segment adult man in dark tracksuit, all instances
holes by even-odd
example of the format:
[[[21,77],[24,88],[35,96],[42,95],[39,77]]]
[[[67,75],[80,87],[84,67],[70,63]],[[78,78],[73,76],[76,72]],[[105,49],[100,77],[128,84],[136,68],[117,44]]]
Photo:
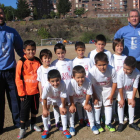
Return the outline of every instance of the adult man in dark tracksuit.
[[[16,30],[10,27],[6,26],[5,21],[5,17],[4,12],[2,8],[0,8],[0,135],[3,131],[4,124],[5,102],[5,91],[6,93],[10,109],[12,113],[13,121],[15,127],[20,127],[19,111],[18,96],[15,84],[15,70],[16,64],[14,50],[15,49],[18,55],[21,57],[24,55],[23,52],[23,43],[20,36],[19,35]]]

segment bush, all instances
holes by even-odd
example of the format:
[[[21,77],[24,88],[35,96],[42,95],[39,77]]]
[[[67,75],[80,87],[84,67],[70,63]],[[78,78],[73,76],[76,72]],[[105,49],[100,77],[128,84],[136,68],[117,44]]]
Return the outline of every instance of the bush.
[[[46,29],[42,27],[38,30],[38,35],[42,37],[42,39],[46,39],[50,37],[51,37],[50,33],[46,31]]]

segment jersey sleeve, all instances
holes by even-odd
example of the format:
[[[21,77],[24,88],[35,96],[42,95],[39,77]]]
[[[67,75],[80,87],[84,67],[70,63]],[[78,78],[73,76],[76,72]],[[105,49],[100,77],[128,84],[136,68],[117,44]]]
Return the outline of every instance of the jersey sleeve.
[[[62,89],[60,95],[61,98],[67,98],[67,96],[66,85],[63,81],[62,85]]]
[[[23,63],[21,60],[19,60],[16,67],[16,76],[15,80],[17,88],[18,94],[20,96],[25,96],[26,94],[24,90],[24,85],[22,77],[21,79],[22,71],[21,72]]]
[[[73,96],[74,94],[74,89],[72,85],[72,80],[69,84],[68,89],[68,96]]]
[[[140,76],[140,72],[138,72],[138,75],[137,73],[136,78],[133,85],[134,88],[138,88],[139,80]]]
[[[91,82],[88,83],[87,93],[88,95],[92,95],[93,94],[93,91],[92,91],[92,85]],[[89,80],[90,81],[90,80]]]
[[[120,70],[117,74],[117,88],[123,88],[124,86],[123,82],[125,81],[122,79],[124,79],[123,76],[124,76],[122,72],[122,70]]]
[[[120,29],[115,33],[114,38],[114,39],[119,38],[123,39],[122,38],[122,33],[121,32],[122,28]]]
[[[41,82],[41,67],[39,67],[37,71],[37,81]]]

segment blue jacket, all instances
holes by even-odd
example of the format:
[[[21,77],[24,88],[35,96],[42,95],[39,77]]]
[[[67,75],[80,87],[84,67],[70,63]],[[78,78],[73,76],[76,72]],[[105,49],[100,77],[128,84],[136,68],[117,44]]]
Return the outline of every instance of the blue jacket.
[[[23,50],[23,42],[21,38],[15,29],[14,29],[10,27],[6,26],[6,24],[2,25],[4,26],[0,26],[0,70],[5,70],[13,68],[17,67],[16,66],[15,55],[14,50],[15,48],[15,50],[20,57],[22,57],[24,55]]]
[[[117,31],[114,37],[114,39],[119,38],[124,39],[124,49],[123,54],[128,55],[126,56],[131,56],[135,57],[137,61],[140,61],[140,22],[136,27],[135,29],[130,23],[128,25],[121,28]]]

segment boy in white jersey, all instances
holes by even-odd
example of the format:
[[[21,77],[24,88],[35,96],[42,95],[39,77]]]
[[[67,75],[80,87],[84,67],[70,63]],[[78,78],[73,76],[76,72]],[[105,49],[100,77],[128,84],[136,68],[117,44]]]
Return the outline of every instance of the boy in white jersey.
[[[89,58],[88,58],[84,56],[86,47],[84,46],[86,45],[82,42],[76,42],[75,46],[75,50],[77,54],[77,56],[74,60],[73,58],[73,67],[78,66],[76,65],[80,65],[84,67],[86,72],[86,78],[88,75],[89,71],[93,66],[94,65]],[[84,119],[82,111],[82,107],[81,105],[77,103],[77,110],[79,118],[79,122],[80,126],[84,126],[85,124],[84,124],[85,122],[88,127],[89,126],[89,122],[88,121],[86,111],[85,113],[84,111],[85,117]]]
[[[112,46],[115,53],[113,55],[113,65],[116,71],[116,75],[118,72],[123,66],[124,61],[127,56],[123,54],[122,53],[124,48],[123,43],[124,45],[124,41],[125,40],[121,39],[118,38],[113,41],[113,46]],[[116,98],[118,94],[118,90],[116,88],[116,91],[114,95],[113,102],[113,117],[115,121],[118,121],[117,114],[116,112],[117,108]]]
[[[66,104],[65,106],[67,96],[66,89],[66,85],[64,81],[62,79],[61,81],[61,76],[58,70],[54,69],[55,70],[50,70],[48,74],[48,80],[49,82],[44,86],[42,95],[43,105],[43,115],[42,115],[44,127],[45,129],[42,135],[43,140],[44,139],[47,138],[49,131],[48,125],[47,122],[48,122],[49,110],[48,105],[55,104],[53,103],[57,104],[58,107],[59,105],[59,109],[61,114],[61,118],[63,127],[63,131],[62,133],[64,134],[66,138],[71,138],[71,136],[68,130],[67,129],[67,113]],[[49,101],[48,99],[49,96]]]
[[[118,100],[118,111],[119,121],[119,125],[117,130],[120,132],[123,131],[124,127],[123,123],[124,111],[124,102],[126,98],[128,101],[129,123],[129,127],[133,128],[138,131],[140,131],[140,129],[134,122],[134,116],[135,98],[138,86],[140,75],[140,73],[138,69],[136,69],[136,59],[134,57],[130,56],[129,56],[125,59],[124,64],[122,70],[121,68],[117,75],[117,88],[119,89]]]
[[[95,59],[95,66],[90,70],[89,74],[89,78],[91,81],[93,88],[93,98],[95,113],[96,127],[98,128],[99,132],[103,132],[105,130],[101,127],[100,122],[100,115],[102,104],[104,105],[105,111],[105,125],[107,129],[109,129],[110,132],[114,132],[115,130],[111,123],[112,113],[112,106],[113,96],[115,92],[117,86],[116,79],[116,74],[115,70],[112,66],[108,65],[108,58],[106,54],[102,52],[96,54]]]
[[[96,54],[100,52],[104,52],[107,56],[109,61],[109,65],[112,65],[112,55],[110,51],[104,49],[106,45],[106,39],[104,35],[100,34],[101,35],[97,35],[96,38],[95,43],[96,49],[92,50],[88,55],[88,56],[95,65],[95,60],[94,59]]]
[[[56,69],[56,67],[50,65],[52,57],[52,55],[51,51],[47,49],[44,49],[40,51],[40,56],[39,56],[42,63],[42,65],[38,68],[37,73],[37,80],[39,81],[38,86],[40,94],[40,100],[42,103],[42,90],[45,85],[48,81],[48,72],[52,69]],[[59,121],[59,110],[58,106],[54,105],[54,107],[53,107],[55,119],[56,127],[58,127],[58,129],[62,130],[62,127]],[[49,129],[51,129],[51,124],[50,119],[49,117],[48,122]]]
[[[94,117],[92,109],[92,106],[91,106],[89,101],[93,92],[91,83],[89,79],[85,77],[86,75],[85,70],[83,66],[78,65],[73,68],[73,80],[72,78],[68,89],[68,93],[70,100],[70,106],[69,111],[71,112],[70,121],[70,132],[72,136],[75,135],[74,120],[74,114],[76,111],[75,103],[79,103],[83,106],[87,113],[90,124],[91,130],[92,130],[94,134],[98,134],[99,132],[95,125],[94,124]]]

